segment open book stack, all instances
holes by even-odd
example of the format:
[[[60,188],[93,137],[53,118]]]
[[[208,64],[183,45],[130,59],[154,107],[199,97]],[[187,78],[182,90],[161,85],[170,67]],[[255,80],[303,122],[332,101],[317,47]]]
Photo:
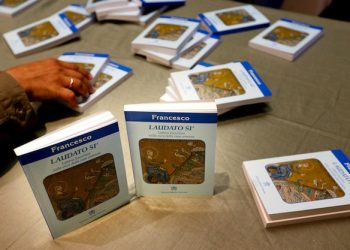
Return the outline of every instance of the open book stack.
[[[38,1],[36,0],[31,0],[13,1],[8,1],[4,0],[6,1],[0,1],[0,16],[9,16],[11,17],[19,13],[32,5]]]
[[[269,25],[269,20],[258,10],[254,6],[250,5],[241,6],[223,9],[208,12],[200,13],[199,12],[198,16],[202,21],[202,25],[213,33],[216,34],[221,35],[259,28],[265,27]]]
[[[22,56],[56,46],[79,36],[79,30],[85,27],[92,22],[92,18],[82,5],[71,5],[67,7],[49,17],[5,33],[2,35],[15,56]]]
[[[132,51],[135,53],[146,57],[148,61],[165,65],[170,67],[174,66],[180,68],[190,68],[201,58],[206,55],[209,51],[215,47],[219,40],[218,36],[211,36],[208,32],[199,29],[200,21],[195,19],[173,16],[161,16],[150,25],[138,36],[132,41]],[[178,59],[183,57],[183,61]]]
[[[215,100],[218,110],[218,114],[224,113],[234,108],[239,106],[257,103],[266,102],[271,99],[271,92],[253,67],[246,61],[235,62],[219,65],[212,65],[205,63],[198,64],[194,69],[171,73],[166,90],[164,95],[160,97],[160,102],[188,101],[201,100]]]
[[[125,80],[129,76],[132,74],[132,69],[126,66],[122,65],[110,60],[108,54],[98,53],[76,52],[67,52],[58,57],[59,60],[69,62],[75,63],[79,65],[88,71],[89,71],[93,78],[91,81],[95,88],[97,90],[87,98],[78,97],[78,107],[74,109],[79,112],[83,112],[90,106],[105,95],[115,87]]]

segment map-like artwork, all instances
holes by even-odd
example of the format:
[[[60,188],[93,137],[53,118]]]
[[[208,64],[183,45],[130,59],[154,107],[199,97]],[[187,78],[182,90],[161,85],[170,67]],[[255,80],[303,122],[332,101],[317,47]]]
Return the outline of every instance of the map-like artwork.
[[[181,57],[182,58],[189,60],[196,56],[206,45],[206,43],[204,42],[200,42],[200,43],[196,45],[192,48],[184,52]]]
[[[14,8],[23,3],[27,2],[29,0],[0,0],[0,6],[6,6],[4,7]]]
[[[91,71],[94,67],[95,65],[91,63],[77,63],[73,62],[73,63],[78,65],[80,67],[88,71],[88,72],[92,72]]]
[[[110,154],[106,154],[76,166],[49,176],[44,179],[43,183],[50,200],[57,219],[61,220],[65,220],[83,212],[104,202],[116,196],[119,192],[119,186],[113,156]]]
[[[151,30],[146,34],[145,38],[159,39],[161,40],[174,41],[178,40],[181,36],[187,29],[188,27],[186,26],[170,24],[159,23]]]
[[[143,178],[146,183],[155,184],[199,184],[204,181],[205,169],[205,142],[198,140],[179,140],[157,139],[143,139],[139,141],[139,145],[143,177]]]
[[[303,32],[296,30],[291,29],[286,27],[279,26],[275,28],[270,32],[263,37],[265,39],[275,42],[285,45],[293,47],[297,45],[300,42],[306,37],[308,36],[308,33]]]
[[[69,11],[65,11],[64,13],[74,24],[76,26],[83,21],[88,18],[88,17],[82,14],[75,12]]]
[[[112,79],[112,76],[104,73],[100,73],[97,78],[96,82],[95,82],[94,86],[96,89],[102,86],[106,83]]]
[[[327,199],[331,199],[344,196],[344,192],[330,175],[320,161],[316,159],[304,159],[306,160],[301,160],[271,164],[267,165],[266,169],[280,195],[283,201],[290,203],[296,203],[313,201]]]
[[[41,42],[57,36],[60,34],[58,32],[55,28],[49,21],[47,21],[34,26],[29,28],[25,30],[18,32],[18,36],[20,37],[22,41],[25,46],[29,46],[34,45]]]
[[[227,26],[236,25],[238,24],[250,22],[255,21],[255,20],[246,10],[242,9],[238,10],[235,10],[218,13],[215,15]]]
[[[202,72],[194,74],[189,75],[189,78],[201,100],[211,100],[224,97],[241,95],[245,93],[244,89],[236,77],[230,69],[226,68]]]

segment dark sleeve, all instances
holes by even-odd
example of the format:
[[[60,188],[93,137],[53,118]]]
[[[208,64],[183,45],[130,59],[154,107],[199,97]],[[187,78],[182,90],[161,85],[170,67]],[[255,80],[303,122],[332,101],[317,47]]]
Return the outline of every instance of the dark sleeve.
[[[5,72],[0,72],[0,143],[2,144],[15,138],[21,135],[31,129],[35,123],[36,117],[34,110],[26,94],[16,81],[15,79]]]

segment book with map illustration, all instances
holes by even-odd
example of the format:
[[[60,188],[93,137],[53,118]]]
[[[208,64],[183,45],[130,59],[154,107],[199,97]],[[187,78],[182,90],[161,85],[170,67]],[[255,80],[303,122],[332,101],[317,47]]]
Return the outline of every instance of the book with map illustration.
[[[221,35],[238,32],[265,27],[269,26],[269,20],[258,10],[254,6],[250,5],[245,5],[229,8],[206,12],[198,14],[198,16],[201,20],[204,26],[208,28],[213,34]]]
[[[302,222],[331,218],[341,217],[350,215],[350,159],[339,149],[334,150],[295,155],[248,161],[243,161],[243,167],[245,175],[265,227],[270,227]]]
[[[224,64],[198,68],[196,69],[174,72],[170,74],[170,80],[176,91],[183,101],[198,100],[215,100],[220,114],[224,110],[226,111],[233,108],[244,105],[270,101],[272,94],[268,87],[250,63],[245,61]]]
[[[283,18],[279,20],[265,30],[249,41],[249,46],[256,49],[260,50],[285,59],[291,61],[292,61],[296,58],[304,51],[314,43],[321,37],[323,33],[323,29],[322,27],[300,22],[293,20]]]
[[[118,124],[113,115],[107,111],[91,115],[57,130],[51,132],[15,149],[16,154],[27,178],[47,224],[53,237],[56,238],[82,226],[104,215],[129,202],[129,196]]]
[[[77,4],[71,4],[59,11],[58,14],[63,13],[72,21],[78,30],[80,30],[86,27],[93,22],[93,18],[91,14],[88,12],[84,6]]]
[[[179,52],[192,37],[198,28],[200,23],[199,20],[188,18],[173,16],[161,16],[152,23],[132,41],[132,49],[134,53],[141,49],[145,49],[174,56],[176,56]]]
[[[59,13],[61,14],[56,14],[49,17],[5,33],[4,32],[3,36],[5,40],[12,52],[16,56],[22,56],[52,47],[67,41],[80,35],[77,28],[74,24],[64,13]]]
[[[216,128],[217,126],[217,110],[214,102],[200,102],[154,103],[132,104],[124,105],[124,110],[136,188],[137,196],[209,196],[213,195],[214,169],[215,161]]]
[[[1,0],[0,3],[0,16],[11,16],[9,17],[16,15],[32,5],[38,1],[36,0]]]

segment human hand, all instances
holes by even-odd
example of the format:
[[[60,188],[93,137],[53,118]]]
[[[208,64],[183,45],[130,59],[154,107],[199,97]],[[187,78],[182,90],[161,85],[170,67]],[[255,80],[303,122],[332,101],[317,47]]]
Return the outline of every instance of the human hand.
[[[75,107],[78,105],[77,96],[87,97],[95,91],[95,90],[89,81],[93,78],[90,73],[84,69],[73,63],[60,61],[52,58],[42,60],[16,66],[5,71],[15,79],[24,90],[31,101],[40,101],[54,99],[62,100],[70,105],[70,106]]]

